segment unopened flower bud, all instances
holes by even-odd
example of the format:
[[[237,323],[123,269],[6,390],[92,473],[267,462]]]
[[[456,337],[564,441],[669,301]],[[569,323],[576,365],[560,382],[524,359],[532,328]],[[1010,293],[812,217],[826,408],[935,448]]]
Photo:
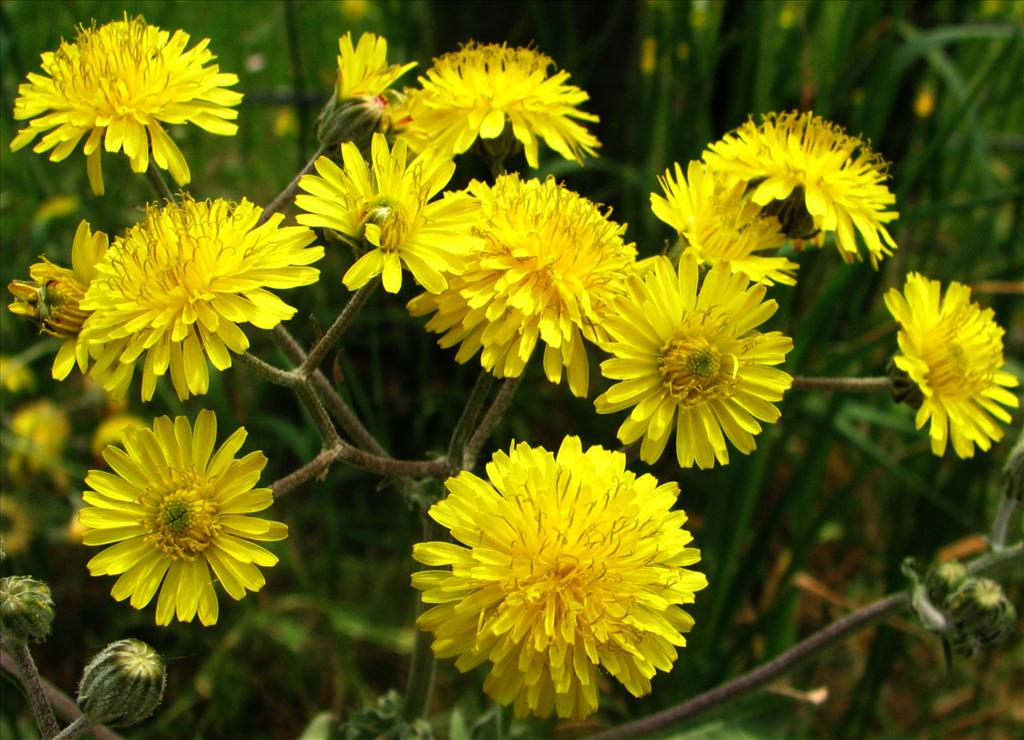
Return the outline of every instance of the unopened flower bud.
[[[1007,598],[1000,584],[989,578],[967,578],[957,589],[947,597],[944,606],[949,622],[948,636],[954,651],[961,655],[971,657],[998,644],[1013,632],[1017,618],[1015,607]]]
[[[153,648],[138,639],[124,639],[109,644],[91,660],[84,670],[78,693],[78,705],[92,721],[114,727],[127,727],[138,723],[150,716],[161,702],[166,682],[166,672],[164,660]]]
[[[8,576],[0,580],[0,626],[6,636],[21,642],[33,641],[38,642],[44,640],[49,633],[54,616],[54,605],[49,587],[45,583],[26,576]]]
[[[969,575],[966,566],[959,561],[953,560],[939,564],[929,571],[924,580],[924,584],[929,601],[934,605],[941,608],[947,596],[958,588]]]
[[[322,110],[316,124],[316,133],[321,147],[326,151],[334,151],[339,144],[349,141],[353,141],[361,151],[368,151],[373,133],[378,132],[386,134],[390,129],[389,107],[392,102],[390,98],[398,93],[388,92],[379,95],[340,99],[334,94]]]

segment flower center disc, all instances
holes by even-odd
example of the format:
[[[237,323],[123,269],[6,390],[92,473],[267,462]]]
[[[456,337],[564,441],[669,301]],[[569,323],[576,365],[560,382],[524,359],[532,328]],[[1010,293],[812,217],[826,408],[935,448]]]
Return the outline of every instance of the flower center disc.
[[[714,394],[724,385],[725,377],[721,351],[703,337],[676,336],[664,344],[659,362],[659,369],[665,388],[672,397],[683,405],[692,405],[705,401],[709,396]]]
[[[206,497],[206,492],[194,474],[184,476],[184,480],[176,481],[169,486],[152,518],[151,527],[153,534],[149,536],[149,541],[168,556],[178,560],[192,560],[199,553],[205,550],[221,529],[216,505]]]

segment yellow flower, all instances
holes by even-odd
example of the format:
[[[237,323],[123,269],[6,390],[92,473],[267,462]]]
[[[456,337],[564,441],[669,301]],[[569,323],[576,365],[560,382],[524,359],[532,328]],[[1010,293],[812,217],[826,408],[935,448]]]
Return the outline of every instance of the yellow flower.
[[[179,399],[207,392],[209,378],[206,356],[218,371],[231,366],[230,352],[244,353],[250,344],[238,324],[248,322],[261,329],[270,329],[293,315],[296,310],[268,291],[312,284],[319,278],[319,270],[305,266],[323,257],[323,247],[308,247],[315,234],[303,227],[280,227],[283,216],[277,213],[258,226],[262,209],[243,199],[238,205],[221,199],[198,202],[186,197],[178,204],[148,208],[144,221],[116,239],[95,268],[95,275],[80,307],[91,312],[77,340],[87,346],[95,362],[89,373],[117,398],[123,397],[131,380],[137,360],[145,353],[142,384],[142,400],[152,398],[157,378],[169,371]]]
[[[414,559],[434,569],[415,573],[412,582],[430,608],[417,619],[421,629],[434,633],[433,653],[439,658],[457,657],[455,667],[464,672],[488,660],[492,664],[483,689],[503,706],[515,702],[515,714],[548,716],[554,709],[559,717],[581,719],[597,711],[599,667],[618,679],[634,697],[648,694],[656,670],[669,671],[694,621],[679,605],[693,603],[695,592],[707,586],[705,575],[686,568],[700,560],[699,550],[687,546],[693,538],[683,527],[687,514],[673,507],[680,491],[674,481],[660,485],[652,475],[637,476],[625,469],[626,455],[594,446],[583,452],[579,438],[570,436],[563,441],[557,454],[521,443],[496,454],[486,467],[489,483],[465,471],[445,482],[449,496],[429,509],[430,517],[449,530],[458,544],[431,541],[414,546]]]
[[[342,144],[343,169],[326,157],[318,158],[315,165],[319,175],[306,175],[299,180],[299,187],[307,192],[296,197],[297,206],[307,212],[297,215],[297,221],[307,226],[329,228],[351,239],[365,239],[371,248],[352,265],[342,278],[350,290],[358,289],[383,272],[384,289],[395,294],[401,287],[403,265],[408,268],[417,282],[431,292],[442,291],[448,284],[443,272],[457,273],[463,268],[465,254],[481,243],[470,233],[480,205],[464,193],[446,194],[441,199],[429,202],[449,181],[454,171],[454,163],[431,147],[407,164],[407,145],[398,141],[390,152],[385,137],[378,132],[373,136],[371,149],[372,169],[368,167],[354,142]]]
[[[466,151],[477,139],[495,140],[510,126],[513,135],[524,147],[527,161],[531,167],[538,167],[538,137],[562,157],[582,162],[582,155],[593,156],[600,145],[597,139],[575,120],[597,122],[597,117],[576,108],[590,98],[585,91],[566,83],[570,74],[564,70],[548,77],[548,70],[554,64],[551,58],[533,49],[471,42],[458,51],[442,55],[419,81],[422,88],[411,92],[404,112],[411,120],[403,133],[416,147],[432,143],[452,156]]]
[[[709,468],[730,461],[726,440],[746,455],[755,449],[754,435],[761,432],[760,422],[775,422],[781,414],[775,406],[793,381],[787,373],[769,366],[781,364],[792,347],[792,340],[778,332],[761,333],[754,330],[777,311],[775,300],[764,301],[766,286],[749,284],[746,277],[723,266],[711,268],[698,289],[698,264],[691,255],[682,256],[677,272],[666,258],[657,259],[630,300],[618,303],[618,312],[606,321],[612,340],[606,347],[614,357],[601,363],[602,375],[619,381],[594,401],[598,413],[610,413],[633,407],[617,435],[626,445],[642,437],[641,458],[651,464],[661,456],[674,427],[676,434],[676,454],[679,466]]]
[[[58,380],[66,378],[77,360],[80,370],[84,373],[88,365],[88,351],[86,345],[77,343],[77,338],[90,312],[80,306],[95,274],[96,265],[108,249],[108,236],[101,231],[93,234],[88,223],[83,220],[77,228],[71,251],[72,269],[60,267],[41,256],[42,262],[31,265],[29,272],[32,282],[12,281],[8,288],[17,300],[8,307],[13,313],[31,318],[39,323],[40,331],[64,340],[53,363],[52,376]]]
[[[438,344],[446,348],[462,343],[455,360],[463,364],[482,348],[482,367],[499,378],[520,376],[539,340],[545,344],[543,364],[549,381],[560,383],[563,367],[567,370],[570,389],[577,396],[586,396],[590,376],[583,338],[599,343],[604,336],[603,321],[613,300],[626,292],[626,275],[633,269],[636,253],[633,245],[622,242],[625,228],[609,220],[598,206],[553,181],[525,180],[516,174],[499,176],[492,187],[474,180],[469,189],[482,202],[483,212],[475,232],[485,240],[484,248],[468,256],[464,273],[449,278],[449,288],[438,295],[422,294],[408,304],[413,316],[436,312],[426,325],[428,330],[443,334]]]
[[[775,282],[790,285],[796,284],[792,273],[798,268],[797,264],[783,257],[758,254],[763,251],[775,249],[786,241],[777,219],[762,214],[760,208],[744,196],[745,184],[739,181],[726,182],[701,162],[690,162],[685,177],[679,164],[675,165],[674,178],[671,169],[658,179],[666,197],[651,193],[652,210],[658,218],[674,228],[685,246],[684,253],[692,254],[701,262],[708,265],[728,263],[734,271],[741,272],[753,281],[771,285]]]
[[[39,399],[20,406],[11,417],[10,427],[14,437],[13,448],[7,458],[8,469],[13,477],[23,480],[30,475],[49,471],[59,483],[64,479],[61,461],[64,446],[71,430],[67,416],[61,408],[48,399]]]
[[[241,599],[247,590],[256,592],[266,583],[257,566],[272,567],[279,558],[252,541],[277,541],[288,536],[285,524],[246,515],[269,508],[274,498],[269,488],[254,488],[267,461],[261,452],[252,452],[240,459],[234,457],[246,439],[245,428],[239,428],[214,452],[217,430],[214,412],[201,411],[193,427],[185,417],[155,419],[152,428],[128,430],[123,448],[109,446],[103,454],[114,473],[91,469],[86,477],[84,499],[88,506],[80,512],[84,544],[91,546],[112,545],[92,558],[87,565],[91,575],[120,575],[111,592],[118,602],[129,598],[133,608],[143,609],[160,588],[155,623],[166,626],[174,617],[187,623],[197,615],[204,626],[214,624],[218,617],[218,600],[213,584],[215,578],[233,599]]]
[[[387,65],[387,39],[371,33],[363,33],[354,47],[350,32],[339,38],[338,75],[336,86],[336,94],[339,99],[362,97],[372,97],[380,95],[403,74],[410,69],[416,66],[415,62],[402,65]]]
[[[885,296],[886,306],[901,327],[898,336],[900,352],[893,358],[897,367],[907,373],[924,395],[916,417],[917,429],[930,420],[931,449],[935,455],[943,455],[950,437],[955,453],[962,458],[973,457],[975,443],[985,452],[1003,436],[1003,430],[992,419],[1009,423],[1012,416],[1002,407],[1017,408],[1020,400],[1005,388],[1017,387],[1019,380],[1004,369],[1003,330],[994,320],[994,312],[970,301],[970,288],[957,282],[951,282],[943,298],[940,282],[912,272],[907,278],[903,293],[893,288]]]
[[[759,127],[751,119],[718,142],[710,145],[703,158],[713,171],[729,175],[748,184],[753,202],[765,208],[766,213],[777,216],[789,238],[808,238],[834,231],[838,249],[845,262],[861,258],[854,229],[859,232],[873,266],[897,246],[883,224],[896,220],[898,212],[887,210],[896,200],[885,183],[888,176],[887,165],[864,140],[849,135],[840,127],[808,112],[795,112],[765,114]]]
[[[34,389],[35,385],[35,378],[28,366],[15,357],[0,355],[0,388],[11,393],[17,393]]]
[[[131,19],[125,14],[124,20],[91,27],[79,27],[75,43],[62,42],[57,52],[42,53],[42,74],[29,74],[27,83],[20,85],[13,114],[16,120],[33,119],[13,140],[11,150],[18,150],[48,131],[33,150],[39,153],[51,150],[50,161],[63,161],[85,135],[89,135],[83,147],[92,191],[100,196],[104,191],[101,163],[101,146],[108,152],[123,151],[130,159],[133,172],[146,172],[151,149],[155,165],[169,171],[179,186],[190,182],[190,172],[183,155],[161,124],[194,124],[214,134],[231,135],[237,132],[235,107],[243,95],[224,88],[238,83],[237,75],[220,73],[217,65],[205,66],[216,57],[207,50],[208,38],[186,51],[190,36],[183,31],[168,32],[146,24],[141,15]]]

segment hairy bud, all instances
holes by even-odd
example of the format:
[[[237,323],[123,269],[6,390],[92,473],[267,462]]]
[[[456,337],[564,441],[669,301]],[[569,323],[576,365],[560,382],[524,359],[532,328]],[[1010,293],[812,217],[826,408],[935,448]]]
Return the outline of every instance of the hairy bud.
[[[78,703],[84,713],[93,721],[113,727],[127,727],[138,723],[150,716],[161,702],[166,682],[166,672],[164,660],[153,648],[138,639],[124,639],[109,644],[91,660],[84,670],[78,693]]]
[[[49,633],[54,616],[54,605],[49,587],[45,583],[26,576],[8,576],[0,580],[0,624],[5,635],[15,640],[23,642],[44,640]]]
[[[1008,599],[999,583],[989,578],[967,578],[957,589],[946,598],[944,606],[949,623],[948,637],[955,652],[968,657],[973,656],[996,645],[1010,635],[1015,628],[1017,617],[1015,608]]]
[[[946,597],[957,589],[969,575],[966,566],[959,561],[953,560],[946,562],[940,563],[927,573],[924,580],[924,585],[928,599],[934,605],[940,607],[944,604]]]

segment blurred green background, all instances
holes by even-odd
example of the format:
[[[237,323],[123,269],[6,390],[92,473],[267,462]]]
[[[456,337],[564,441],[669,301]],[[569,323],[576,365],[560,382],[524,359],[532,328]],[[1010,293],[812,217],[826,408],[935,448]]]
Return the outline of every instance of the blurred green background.
[[[104,156],[107,196],[91,196],[80,150],[59,166],[28,150],[10,153],[16,86],[77,26],[142,12],[150,23],[209,39],[222,70],[237,73],[244,94],[237,137],[216,137],[189,126],[171,129],[193,169],[192,194],[270,202],[315,149],[312,125],[334,82],[338,37],[346,31],[385,34],[391,62],[420,61],[406,85],[437,56],[471,39],[535,45],[592,96],[585,109],[599,115],[600,157],[579,167],[542,150],[542,170],[612,209],[643,256],[659,253],[672,235],[648,210],[657,176],[673,163],[698,158],[704,146],[758,112],[806,107],[868,138],[889,162],[900,218],[892,231],[901,249],[876,272],[863,263],[844,267],[834,248],[801,252],[797,287],[771,290],[782,307],[769,326],[792,334],[796,347],[785,368],[794,375],[881,375],[895,346],[895,330],[880,297],[910,271],[967,283],[1007,330],[1006,353],[1011,371],[1024,377],[1024,210],[1024,2],[556,2],[476,3],[349,0],[338,2],[6,2],[0,3],[1,282],[22,277],[40,253],[64,264],[79,218],[112,234],[137,221],[150,191],[121,156]],[[165,382],[151,405],[115,405],[76,375],[59,386],[48,379],[54,344],[3,310],[0,331],[4,358],[2,523],[9,554],[3,573],[28,573],[50,583],[58,609],[54,635],[35,651],[43,675],[71,692],[86,659],[106,642],[129,635],[149,641],[169,659],[168,697],[158,715],[129,733],[139,737],[293,737],[321,710],[345,716],[405,680],[412,635],[411,546],[420,532],[419,516],[392,487],[343,465],[278,502],[270,512],[291,527],[263,591],[235,604],[222,594],[219,624],[154,627],[152,607],[140,613],[110,598],[111,578],[89,578],[84,564],[95,551],[78,544],[73,520],[86,469],[102,465],[90,442],[101,421],[125,412],[146,418],[216,409],[223,433],[239,424],[251,431],[245,450],[262,449],[269,456],[266,484],[317,454],[320,439],[295,399],[259,383],[243,366],[213,376],[210,395],[181,404]],[[697,596],[695,629],[673,672],[657,677],[653,695],[637,702],[610,681],[600,714],[585,728],[621,721],[661,709],[773,656],[812,630],[902,585],[900,561],[978,553],[998,499],[998,472],[1022,418],[992,452],[968,461],[933,458],[910,410],[885,398],[792,391],[783,405],[783,420],[758,438],[758,452],[715,471],[679,471],[668,454],[653,470],[660,479],[678,479],[711,587]],[[939,643],[905,619],[859,635],[752,699],[692,725],[684,736],[1019,736],[1024,729],[1022,640],[990,657],[958,662],[946,681]],[[397,457],[422,458],[442,451],[477,371],[459,366],[403,311],[407,290],[397,301],[378,292],[328,367],[368,426]],[[568,432],[612,448],[621,415],[597,417],[591,404],[545,382],[536,363],[485,453],[520,439],[554,448]],[[438,666],[435,733],[484,737],[579,732],[540,721],[517,723],[480,697],[481,672],[463,676],[448,661]],[[300,310],[288,327],[308,344],[344,303],[345,251],[329,248],[319,285],[281,295]],[[31,737],[35,732],[17,685],[4,676],[0,736]],[[267,337],[252,333],[255,352],[284,365]],[[460,159],[460,182],[483,171],[467,154]],[[593,353],[591,398],[604,388]],[[18,364],[29,369],[22,385],[13,382]]]

